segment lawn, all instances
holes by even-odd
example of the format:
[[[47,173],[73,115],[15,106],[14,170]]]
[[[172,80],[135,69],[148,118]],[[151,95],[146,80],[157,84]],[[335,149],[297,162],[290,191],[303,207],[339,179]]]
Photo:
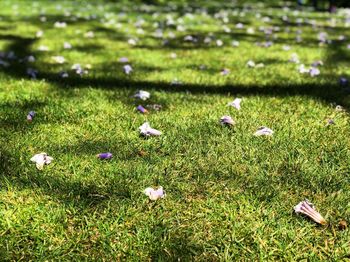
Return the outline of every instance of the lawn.
[[[2,0],[0,12],[0,256],[2,261],[162,261],[331,260],[336,261],[350,259],[349,229],[341,230],[338,225],[341,220],[350,221],[350,115],[350,86],[344,79],[350,80],[350,10],[338,9],[338,13],[315,12],[308,8],[298,9],[291,3],[268,1],[257,3],[206,1],[186,3],[143,4],[139,2],[103,1],[46,1]],[[307,197],[327,221],[327,225],[322,226],[293,211],[294,206]],[[30,159],[43,151],[55,159],[40,171]],[[166,196],[153,202],[144,193],[146,187],[160,187],[165,190]],[[139,128],[146,120],[154,128],[162,132],[161,136],[147,137],[140,135]],[[261,125],[274,130],[273,136],[253,136]],[[230,115],[236,123],[233,127],[220,125],[219,120],[224,115]],[[139,89],[150,93],[149,100],[140,100],[133,96]],[[236,98],[242,98],[240,110],[227,105]],[[111,151],[113,159],[101,160],[95,155]],[[145,115],[135,109],[140,104],[150,111]],[[32,121],[26,121],[29,111],[36,111]],[[131,65],[132,72],[125,74],[125,65]],[[248,66],[252,60],[256,66]]]

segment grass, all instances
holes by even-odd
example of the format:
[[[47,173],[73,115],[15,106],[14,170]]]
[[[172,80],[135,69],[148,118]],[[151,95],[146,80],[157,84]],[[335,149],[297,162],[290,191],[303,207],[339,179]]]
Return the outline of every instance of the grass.
[[[348,109],[350,104],[349,89],[338,84],[339,77],[349,77],[349,32],[346,28],[344,12],[333,14],[282,8],[279,3],[264,5],[251,3],[251,7],[207,1],[190,9],[181,5],[144,5],[128,3],[68,1],[64,2],[3,0],[0,14],[0,49],[7,54],[14,50],[17,59],[2,59],[10,63],[9,67],[0,66],[0,214],[0,256],[5,261],[90,260],[222,261],[241,260],[346,260],[350,256],[349,231],[337,229],[340,220],[349,221],[350,130]],[[326,227],[318,226],[306,218],[293,214],[293,207],[304,198],[311,200],[329,223]],[[294,51],[306,66],[317,60],[323,60],[318,77],[300,74],[293,63],[287,62]],[[255,45],[270,39],[258,30],[259,26],[280,28],[273,46],[266,48]],[[46,152],[55,159],[40,172],[29,159],[39,152]],[[163,132],[162,136],[145,139],[139,136],[138,127],[145,121]],[[164,186],[167,196],[153,203],[142,192],[148,186]],[[162,110],[143,115],[134,110],[138,104],[162,104]],[[88,74],[81,77],[69,69],[76,63],[92,65]],[[164,39],[154,37],[156,22],[163,30],[166,37],[172,31],[176,36],[163,46]],[[274,137],[254,137],[253,133],[261,126],[267,126],[274,130]],[[217,121],[224,115],[231,115],[237,123],[234,128],[224,128]],[[137,101],[131,96],[139,89],[150,91],[151,99],[144,102]],[[124,75],[120,57],[128,57],[134,70],[130,75]],[[225,43],[222,47],[202,42],[209,34]],[[241,111],[225,106],[237,97],[243,98]],[[333,43],[319,45],[318,32],[326,32]],[[182,23],[186,30],[182,32],[164,22],[170,15],[177,25]],[[113,159],[106,161],[97,160],[96,153],[113,152]],[[38,69],[38,78],[33,80],[25,74],[28,67]],[[247,68],[247,60],[265,64],[264,68]],[[64,55],[66,63],[56,65],[50,57]],[[183,37],[190,34],[200,39],[197,43],[184,42]],[[26,121],[26,114],[33,109],[37,114],[31,124]],[[137,34],[136,21],[142,20],[144,34]],[[55,21],[67,21],[67,28],[54,28]],[[231,33],[224,33],[223,26],[226,15]],[[35,62],[29,63],[20,60],[30,55],[36,58]],[[302,43],[294,41],[298,30],[302,30]],[[228,76],[219,75],[223,67],[232,70]],[[127,43],[129,38],[139,38],[135,47]],[[69,78],[60,78],[59,71],[68,71]],[[49,52],[37,51],[40,45],[48,46]],[[63,49],[63,42],[70,42],[73,49]],[[85,38],[84,33],[94,31],[94,38]],[[238,22],[246,24],[244,30],[234,27]],[[335,125],[325,126],[328,118],[334,119]],[[247,27],[255,28],[255,34],[246,34]],[[240,41],[240,47],[231,47],[232,40]],[[283,14],[291,18],[288,24],[281,20]],[[339,103],[346,109],[341,112],[334,110]],[[313,28],[306,22],[316,20],[317,29]],[[34,37],[38,30],[45,32],[42,38]],[[291,45],[291,51],[283,51],[283,45]],[[340,35],[346,35],[347,41],[337,40]],[[296,23],[298,16],[304,19],[300,26]],[[169,57],[174,51],[177,55],[176,60]],[[39,17],[46,17],[46,22],[41,22]],[[207,7],[207,15],[200,12]],[[175,78],[181,84],[172,84]]]

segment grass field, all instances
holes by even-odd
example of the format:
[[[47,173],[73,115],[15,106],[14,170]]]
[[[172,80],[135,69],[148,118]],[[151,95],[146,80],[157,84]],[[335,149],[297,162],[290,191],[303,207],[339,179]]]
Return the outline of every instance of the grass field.
[[[350,85],[338,83],[341,77],[350,78],[350,11],[340,10],[335,14],[299,10],[279,4],[249,4],[203,1],[197,5],[169,3],[161,5],[105,1],[22,1],[2,0],[0,12],[0,256],[2,261],[119,261],[189,261],[280,260],[337,261],[350,259],[350,231],[337,228],[340,220],[350,221],[350,152],[349,127]],[[293,212],[293,207],[305,198],[310,199],[329,224],[321,226]],[[33,154],[47,152],[55,160],[40,171],[30,160]],[[139,127],[146,121],[162,132],[162,136],[145,138],[139,135]],[[143,193],[144,188],[162,186],[166,192],[166,197],[153,202]],[[307,68],[316,61],[322,61],[317,76],[299,72],[298,67],[303,63]],[[253,135],[260,126],[267,126],[275,132],[272,137],[257,137]],[[152,109],[145,116],[136,110],[136,105],[155,105],[163,106],[159,111]],[[218,119],[229,114],[237,124],[232,128],[221,126]],[[139,90],[151,92],[151,98],[146,101],[134,99],[133,94]],[[133,70],[128,76],[123,70],[122,56],[128,59]],[[242,98],[241,111],[226,105],[236,98]],[[104,152],[114,153],[111,160],[99,160],[95,155]],[[71,69],[74,64],[81,64],[82,76]],[[32,122],[25,120],[29,111],[37,112]],[[246,65],[249,60],[265,66],[252,68]],[[300,64],[289,62],[293,53],[298,55]],[[53,56],[64,56],[64,63],[58,63]],[[231,70],[227,76],[221,73],[224,68]],[[334,120],[335,125],[327,125],[328,118]],[[233,46],[231,41],[238,41],[240,46]],[[335,110],[340,104],[344,110]]]

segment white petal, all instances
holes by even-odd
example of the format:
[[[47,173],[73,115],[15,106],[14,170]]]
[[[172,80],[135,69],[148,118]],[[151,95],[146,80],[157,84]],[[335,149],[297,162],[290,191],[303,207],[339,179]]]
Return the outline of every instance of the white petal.
[[[166,194],[165,193],[162,187],[160,187],[156,190],[152,188],[147,188],[144,190],[145,196],[146,194],[149,198],[149,199],[154,201],[159,199],[160,198],[164,198]]]
[[[40,170],[42,170],[44,165],[46,164],[50,164],[53,159],[53,158],[49,156],[44,152],[42,152],[42,153],[34,155],[30,160],[36,163],[36,167]]]
[[[158,136],[162,134],[162,132],[160,132],[160,131],[150,127],[149,123],[147,122],[144,123],[144,124],[139,127],[140,132],[142,135],[149,136]]]
[[[151,192],[155,189],[148,187],[150,188],[146,188],[144,191],[145,195],[150,196]]]
[[[37,161],[36,166],[38,170],[42,170],[44,165],[44,163],[40,163],[38,162]]]
[[[241,98],[236,98],[234,101],[228,104],[229,106],[233,106],[234,107],[238,110],[242,109],[241,108],[240,104],[242,100]]]
[[[274,131],[266,127],[261,127],[253,134],[256,136],[272,136],[274,132],[272,132]]]
[[[146,91],[140,90],[133,96],[142,100],[146,100],[150,98],[150,93]]]

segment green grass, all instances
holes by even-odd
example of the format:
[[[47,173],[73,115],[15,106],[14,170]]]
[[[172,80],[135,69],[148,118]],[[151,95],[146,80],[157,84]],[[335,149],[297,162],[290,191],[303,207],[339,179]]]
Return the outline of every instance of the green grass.
[[[206,1],[193,8],[193,17],[183,14],[189,8],[173,5],[145,6],[133,3],[91,2],[14,1],[2,0],[0,12],[0,50],[6,53],[13,50],[19,59],[3,59],[11,63],[10,67],[0,67],[0,258],[6,261],[45,261],[110,260],[160,261],[307,260],[341,260],[350,259],[349,230],[339,231],[338,224],[341,219],[350,222],[349,188],[350,162],[349,90],[337,84],[341,76],[349,76],[350,34],[345,24],[345,15],[313,12],[308,10],[296,14],[291,6],[290,12],[279,6],[251,4],[252,11],[244,11],[245,17],[238,16],[243,6]],[[312,201],[329,224],[323,228],[306,218],[293,213],[293,207],[305,197]],[[299,74],[296,64],[287,62],[294,51],[307,67],[316,59],[325,62],[318,77]],[[279,26],[278,38],[270,48],[259,47],[254,43],[266,41],[264,34],[258,30],[259,26]],[[163,186],[167,194],[165,198],[152,203],[142,192],[148,186]],[[46,152],[55,159],[40,172],[29,159],[39,152]],[[146,139],[139,136],[138,127],[146,120],[164,135]],[[156,21],[163,27],[165,35],[172,31],[176,36],[166,45],[153,35]],[[143,116],[135,110],[136,105],[156,104],[163,105],[162,109]],[[165,26],[166,16],[172,16],[175,21],[182,16],[186,32],[177,32],[174,26]],[[79,77],[70,69],[74,63],[91,64],[89,74]],[[274,130],[274,137],[254,137],[254,132],[261,126],[267,126]],[[234,128],[225,128],[217,122],[224,115],[231,115],[237,123]],[[150,91],[151,99],[143,103],[131,97],[139,89]],[[121,57],[128,57],[134,70],[128,77],[123,72],[123,65],[117,61]],[[222,47],[202,42],[210,32],[225,43]],[[320,46],[317,34],[324,31],[334,42]],[[225,17],[226,10],[231,33],[224,33],[222,18],[214,18],[215,13]],[[295,25],[297,17],[316,21],[318,28],[314,29],[308,24]],[[241,111],[226,106],[236,97],[243,98]],[[113,159],[106,161],[97,160],[96,153],[113,152]],[[28,67],[38,69],[38,80],[32,80],[25,74]],[[252,69],[245,66],[248,60],[265,63],[265,67]],[[143,19],[144,36],[137,34],[135,24],[138,19]],[[183,37],[190,34],[198,37],[199,43],[184,43]],[[66,64],[56,65],[50,57],[64,55]],[[38,112],[31,124],[25,120],[30,110]],[[31,64],[18,61],[33,54],[37,60]],[[55,21],[67,21],[67,28],[53,28]],[[134,36],[140,39],[136,46],[130,46],[126,41]],[[296,32],[301,28],[303,43],[295,42]],[[256,17],[256,13],[272,18],[267,23]],[[223,67],[232,70],[228,76],[219,75]],[[84,38],[86,31],[94,31],[95,38]],[[36,50],[41,45],[46,45],[51,51],[44,52]],[[68,71],[69,77],[64,79],[59,76],[59,71]],[[245,30],[235,29],[237,22],[245,23]],[[246,34],[247,27],[255,27],[255,35]],[[325,127],[328,118],[334,119],[336,125]],[[63,49],[63,42],[71,42],[73,49]],[[291,22],[287,25],[280,18],[287,14]],[[334,109],[338,104],[346,108],[342,113]],[[231,47],[232,40],[240,41],[240,47]],[[42,38],[34,37],[38,30],[45,32]],[[199,12],[203,7],[208,7],[208,16]],[[283,51],[283,45],[291,45],[291,51]],[[348,40],[338,41],[338,35],[345,35]],[[45,16],[48,22],[40,22],[40,16]],[[177,55],[176,60],[169,57],[174,51]],[[175,78],[182,84],[171,84]],[[205,64],[206,70],[198,69]]]

